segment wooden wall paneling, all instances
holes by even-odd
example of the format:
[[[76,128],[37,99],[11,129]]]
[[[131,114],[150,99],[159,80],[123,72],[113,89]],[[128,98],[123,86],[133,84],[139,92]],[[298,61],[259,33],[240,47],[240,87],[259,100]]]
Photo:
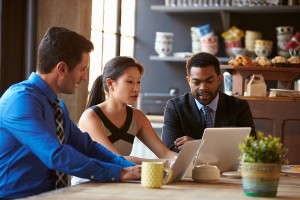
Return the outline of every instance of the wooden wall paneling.
[[[266,134],[272,134],[273,136],[274,130],[274,120],[270,119],[258,118],[254,118],[254,122],[256,129],[257,132],[260,131]]]
[[[288,147],[288,157],[290,164],[300,164],[300,121],[299,119],[297,120],[285,120],[284,123],[282,136],[284,145]]]
[[[250,107],[254,120],[255,126],[257,131],[261,131],[266,134],[271,134],[274,136],[279,137],[282,141],[284,146],[288,148],[288,158],[291,164],[300,164],[300,152],[299,148],[300,140],[300,101],[296,99],[288,98],[266,98],[242,97],[249,102]]]
[[[81,34],[90,39],[91,27],[92,0],[54,0],[48,1],[42,0],[38,0],[38,4],[37,35],[37,45],[41,41],[42,37],[49,27],[54,26],[59,26],[64,27],[77,32]],[[88,79],[86,82],[82,82],[78,87],[76,93],[71,95],[67,95],[63,94],[58,96],[63,99],[67,106],[71,117],[74,122],[77,123],[79,118],[84,110],[88,93]]]

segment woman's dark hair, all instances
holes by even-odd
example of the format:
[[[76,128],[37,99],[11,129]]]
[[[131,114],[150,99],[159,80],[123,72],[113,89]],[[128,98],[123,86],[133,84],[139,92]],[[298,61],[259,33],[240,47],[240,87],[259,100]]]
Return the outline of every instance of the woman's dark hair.
[[[105,101],[105,91],[109,92],[108,88],[105,81],[108,77],[112,80],[117,80],[124,72],[128,67],[137,67],[142,77],[144,73],[144,69],[142,65],[134,59],[130,57],[121,56],[117,56],[107,62],[104,68],[103,74],[97,77],[93,84],[87,101],[86,108],[88,108],[94,105],[96,105]]]
[[[75,32],[62,27],[51,27],[45,34],[38,48],[38,64],[37,70],[44,74],[50,73],[57,63],[64,61],[68,65],[69,71],[72,71],[78,63],[80,63],[82,59],[82,52],[90,53],[93,49],[93,43],[89,40],[83,36]]]
[[[197,53],[191,56],[188,60],[186,64],[186,72],[189,77],[191,70],[192,67],[196,67],[199,68],[213,66],[217,75],[220,75],[220,64],[217,58],[213,55],[208,53],[202,52],[201,53]]]

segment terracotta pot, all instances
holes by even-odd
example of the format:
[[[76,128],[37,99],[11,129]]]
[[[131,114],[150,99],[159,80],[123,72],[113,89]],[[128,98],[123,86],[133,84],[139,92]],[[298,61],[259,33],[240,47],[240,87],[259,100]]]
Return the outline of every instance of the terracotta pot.
[[[279,182],[281,165],[280,164],[272,163],[252,163],[242,162],[241,165],[241,170],[243,187],[245,195],[249,196],[266,197],[275,197],[277,193],[278,184]]]

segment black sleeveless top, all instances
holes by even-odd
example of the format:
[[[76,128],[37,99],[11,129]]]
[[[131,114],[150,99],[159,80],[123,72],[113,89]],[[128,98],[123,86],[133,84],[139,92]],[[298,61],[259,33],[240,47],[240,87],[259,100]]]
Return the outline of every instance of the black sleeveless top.
[[[135,130],[135,133],[128,133],[128,131],[132,123],[133,119],[133,111],[131,107],[129,106],[126,107],[127,113],[126,120],[124,124],[123,124],[121,128],[116,127],[105,115],[102,111],[98,106],[94,105],[95,106],[90,107],[97,115],[101,120],[104,125],[109,131],[111,133],[108,137],[108,138],[112,144],[113,142],[113,144],[119,140],[122,140],[131,143],[132,145],[135,137],[136,132]],[[136,126],[136,123],[133,124]]]

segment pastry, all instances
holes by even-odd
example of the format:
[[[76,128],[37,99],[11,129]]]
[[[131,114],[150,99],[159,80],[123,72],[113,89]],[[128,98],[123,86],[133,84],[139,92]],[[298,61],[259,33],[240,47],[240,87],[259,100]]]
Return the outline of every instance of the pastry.
[[[253,64],[251,58],[250,57],[245,55],[240,54],[236,56],[236,61],[237,59],[240,64],[241,62],[241,65],[245,66],[252,65]]]
[[[253,65],[252,61],[250,57],[246,55],[245,55],[240,54],[236,56],[235,59],[229,61],[228,64],[231,66],[237,67],[238,66],[251,66]]]
[[[233,59],[231,60],[227,63],[231,66],[235,67],[240,66],[240,63],[235,59]]]
[[[277,56],[271,60],[271,61],[273,65],[274,66],[279,67],[283,67],[287,66],[287,59],[285,57],[281,56]]]
[[[287,59],[289,63],[294,64],[300,64],[300,58],[296,56],[294,56],[290,57],[289,59]]]
[[[292,56],[288,59],[287,60],[291,67],[300,67],[300,58],[296,56]]]
[[[270,60],[265,57],[256,57],[254,63],[255,64],[259,66],[265,67],[269,67],[273,65],[272,64]]]

